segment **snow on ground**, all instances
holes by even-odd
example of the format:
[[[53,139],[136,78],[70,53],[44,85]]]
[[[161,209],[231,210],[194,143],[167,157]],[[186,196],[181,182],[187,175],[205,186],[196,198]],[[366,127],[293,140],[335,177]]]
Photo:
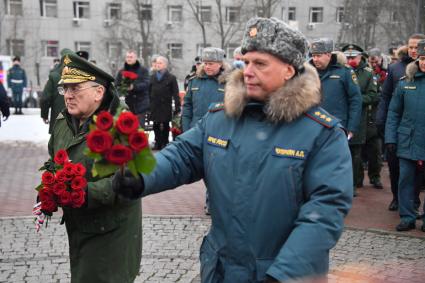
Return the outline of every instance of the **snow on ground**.
[[[43,145],[47,146],[50,136],[48,132],[49,125],[46,125],[43,121],[40,116],[40,108],[23,108],[24,115],[17,115],[11,114],[7,121],[3,121],[3,118],[2,118],[0,130],[0,142],[4,142],[12,144],[18,142],[30,142],[34,143],[38,145]],[[153,132],[149,134],[149,140],[152,145],[154,138]],[[10,110],[12,114],[15,109],[12,108]]]
[[[0,130],[0,142],[4,142],[13,143],[17,141],[22,141],[31,142],[42,145],[47,145],[50,136],[48,133],[48,128],[49,126],[45,124],[40,116],[40,108],[23,108],[24,115],[14,115],[13,113],[14,109],[12,107],[10,110],[12,114],[9,117],[7,121],[3,121],[3,118],[2,118]]]

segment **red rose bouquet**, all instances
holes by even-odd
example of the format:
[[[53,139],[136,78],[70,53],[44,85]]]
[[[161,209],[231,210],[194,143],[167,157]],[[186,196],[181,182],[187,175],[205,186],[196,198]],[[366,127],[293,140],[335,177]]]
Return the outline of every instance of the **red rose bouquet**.
[[[65,207],[80,208],[85,202],[85,200],[87,181],[85,177],[86,169],[81,163],[72,163],[69,159],[67,152],[62,149],[55,154],[53,161],[49,160],[38,170],[44,171],[41,176],[41,184],[35,188],[38,192],[38,202],[34,207],[33,212],[38,218],[37,231],[40,225],[44,222],[44,218],[41,217],[42,214],[50,217],[52,213],[57,211],[58,207]]]
[[[123,170],[126,165],[135,177],[139,173],[148,173],[152,171],[156,162],[148,145],[148,136],[139,125],[138,117],[129,111],[118,111],[115,117],[105,110],[94,117],[94,124],[90,125],[90,131],[87,137],[87,147],[84,152],[86,156],[94,159],[94,164],[92,170],[92,175],[102,177],[109,176],[119,169]]]
[[[176,137],[182,133],[181,124],[181,116],[179,115],[177,115],[173,117],[172,122],[172,126],[170,130],[172,134],[173,139],[174,141]]]
[[[130,71],[122,71],[121,74],[121,81],[119,85],[119,90],[120,96],[126,96],[131,87],[134,82],[138,77],[139,76],[135,73]]]

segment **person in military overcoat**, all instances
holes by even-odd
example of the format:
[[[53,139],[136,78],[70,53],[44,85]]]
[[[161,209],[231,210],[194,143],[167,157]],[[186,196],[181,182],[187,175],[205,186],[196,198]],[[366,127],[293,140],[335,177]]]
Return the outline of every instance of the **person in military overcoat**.
[[[351,159],[345,132],[337,119],[319,107],[321,99],[319,78],[315,69],[305,62],[307,42],[304,36],[278,19],[253,18],[248,21],[243,34],[242,49],[245,68],[234,70],[227,79],[224,102],[212,105],[206,115],[192,127],[156,155],[157,165],[153,173],[134,178],[129,171],[116,173],[114,179],[120,186],[115,187],[118,193],[131,199],[165,191],[203,178],[210,193],[211,228],[203,240],[200,250],[201,282],[206,283],[230,282],[234,283],[295,282],[324,282],[329,268],[329,251],[335,245],[343,230],[343,219],[351,205],[353,192]]]
[[[17,56],[12,59],[13,65],[8,71],[7,74],[7,82],[8,86],[11,90],[13,99],[13,104],[15,109],[14,114],[23,114],[22,110],[23,102],[23,92],[27,85],[27,78],[25,70],[21,66],[20,56]]]
[[[312,54],[312,58],[310,62],[317,70],[321,81],[322,101],[321,106],[330,113],[340,119],[342,124],[347,129],[350,140],[355,135],[361,120],[362,98],[356,75],[352,69],[345,65],[345,58],[343,54],[333,53],[333,40],[323,38],[313,41],[310,48]]]
[[[355,196],[357,188],[364,186],[363,185],[363,168],[361,150],[362,152],[362,145],[366,144],[367,124],[368,111],[367,110],[369,106],[377,104],[379,100],[377,89],[377,83],[373,76],[372,69],[368,65],[366,59],[363,55],[363,49],[357,45],[351,44],[342,47],[342,50],[347,59],[347,63],[352,67],[356,75],[362,96],[362,114],[358,130],[354,136],[349,142],[352,155],[354,184]]]
[[[203,64],[197,68],[196,77],[195,77],[189,81],[186,94],[184,100],[182,115],[182,128],[183,132],[188,130],[194,126],[198,120],[199,120],[206,114],[211,103],[222,102],[224,95],[224,80],[220,75],[225,71],[224,58],[224,51],[219,48],[209,47],[203,49],[201,59]]]
[[[389,107],[385,130],[385,143],[389,152],[396,152],[399,159],[400,169],[398,197],[399,211],[401,222],[397,225],[396,230],[401,231],[407,231],[415,228],[416,217],[415,204],[416,200],[415,189],[415,182],[417,178],[422,178],[425,155],[425,95],[425,40],[420,40],[417,45],[417,49],[418,59],[407,65],[406,70],[406,76],[402,78],[397,86]],[[425,233],[425,223],[420,229]],[[425,214],[422,219],[425,221]]]
[[[86,144],[86,138],[93,115],[103,110],[109,111],[114,114],[119,104],[119,99],[113,86],[113,77],[74,53],[69,53],[62,58],[63,69],[59,83],[59,93],[64,95],[66,109],[58,115],[49,142],[49,153],[52,159],[58,150],[65,149],[73,163],[82,163],[87,169],[86,177],[88,181],[86,192],[86,204],[80,208],[63,207],[63,220],[65,224],[68,237],[71,272],[71,283],[103,282],[108,283],[132,283],[139,272],[142,247],[141,214],[141,200],[126,200],[115,194],[112,188],[112,176],[100,179],[91,175],[93,160],[83,154]]]

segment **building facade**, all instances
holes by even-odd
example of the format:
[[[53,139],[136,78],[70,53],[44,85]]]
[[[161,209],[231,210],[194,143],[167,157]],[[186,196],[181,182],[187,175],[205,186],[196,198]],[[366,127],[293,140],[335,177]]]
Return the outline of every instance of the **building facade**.
[[[126,49],[135,49],[148,66],[152,54],[166,55],[170,60],[172,71],[181,81],[190,69],[195,56],[199,55],[204,46],[212,46],[221,47],[226,51],[228,60],[232,58],[233,50],[240,45],[244,24],[251,16],[272,16],[284,20],[305,34],[309,39],[327,37],[337,40],[339,32],[344,26],[344,0],[292,0],[274,1],[240,0],[126,0],[86,0],[76,1],[54,0],[1,0],[0,5],[0,55],[21,55],[22,65],[27,71],[32,87],[43,87],[54,58],[58,57],[61,49],[84,50],[90,52],[90,59],[95,60],[97,64],[115,74],[122,67]],[[262,2],[270,2],[271,6],[261,6]]]

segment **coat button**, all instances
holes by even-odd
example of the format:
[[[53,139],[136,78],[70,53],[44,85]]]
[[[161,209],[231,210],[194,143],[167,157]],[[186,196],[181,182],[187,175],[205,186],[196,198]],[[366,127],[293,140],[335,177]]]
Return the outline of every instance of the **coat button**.
[[[101,228],[100,226],[100,230],[103,231],[106,229],[102,226]]]

